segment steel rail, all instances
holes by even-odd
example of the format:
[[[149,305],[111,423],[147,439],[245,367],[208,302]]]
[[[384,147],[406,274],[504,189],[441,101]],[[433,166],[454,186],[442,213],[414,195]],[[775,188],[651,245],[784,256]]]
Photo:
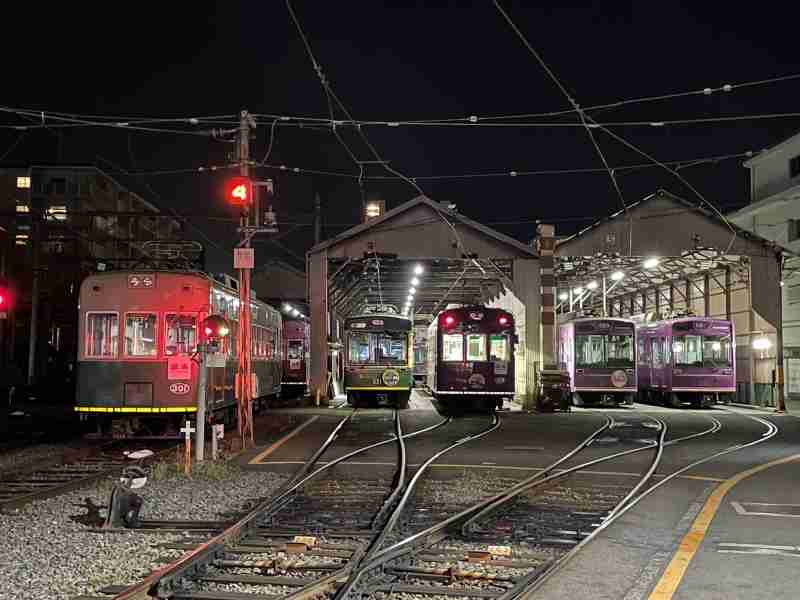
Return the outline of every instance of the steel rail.
[[[673,479],[698,466],[719,457],[739,450],[757,445],[769,440],[777,434],[779,430],[776,425],[764,419],[750,415],[740,415],[756,421],[767,427],[767,429],[760,438],[745,444],[737,444],[693,462],[671,473],[645,490],[628,504],[613,515],[605,520],[585,538],[546,570],[535,580],[530,582],[524,589],[507,598],[501,596],[501,600],[530,600],[535,592],[539,590],[541,586],[563,568],[587,545],[603,531],[634,507],[642,500]],[[725,410],[731,414],[742,414]]]
[[[385,515],[391,508],[404,487],[407,470],[407,456],[405,444],[403,438],[401,421],[399,415],[399,411],[395,409],[396,438],[398,441],[399,460],[394,489],[385,501],[372,522],[373,529],[377,527],[383,522]]]
[[[495,504],[499,506],[527,490],[566,476],[576,471],[624,456],[653,449],[654,443],[648,445],[619,452],[592,460],[558,472],[542,478],[540,472],[521,483],[513,486],[510,490],[476,504],[426,529],[404,539],[387,548],[373,557],[363,570],[374,569],[389,561],[411,552],[413,548],[422,545],[435,544],[447,537],[447,530],[450,526],[460,524],[488,506]],[[703,431],[667,441],[663,445],[668,446],[717,432],[721,427],[721,423],[712,417],[712,426]]]
[[[350,452],[321,466],[288,488],[261,503],[236,523],[227,529],[177,560],[154,571],[143,580],[110,598],[112,600],[152,600],[153,596],[150,592],[166,580],[175,578],[186,570],[195,570],[195,564],[221,550],[224,544],[238,537],[243,529],[251,524],[255,519],[266,515],[280,507],[282,502],[303,485],[323,472],[342,462],[375,448],[395,442],[394,435],[392,438],[371,444]],[[439,428],[450,422],[450,417],[435,424],[404,435],[405,440]],[[354,410],[346,419],[352,417]]]
[[[430,456],[417,470],[406,488],[396,507],[390,516],[386,524],[370,545],[368,551],[359,562],[367,561],[378,552],[388,536],[394,529],[421,477],[433,463],[445,454],[462,445],[479,439],[498,429],[500,425],[500,418],[493,412],[491,425],[480,432],[463,437]],[[334,596],[334,600],[345,600],[368,568],[359,568],[351,572],[346,582],[339,588]]]

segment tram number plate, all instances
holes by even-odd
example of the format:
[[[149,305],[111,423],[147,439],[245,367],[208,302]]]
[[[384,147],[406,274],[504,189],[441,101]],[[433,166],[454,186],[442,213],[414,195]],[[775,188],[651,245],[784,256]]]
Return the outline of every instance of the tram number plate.
[[[293,543],[303,544],[309,547],[315,547],[317,538],[313,536],[304,536],[298,535],[293,538]]]
[[[169,387],[169,391],[174,394],[179,395],[183,395],[188,394],[192,387],[187,383],[183,382],[172,383]]]

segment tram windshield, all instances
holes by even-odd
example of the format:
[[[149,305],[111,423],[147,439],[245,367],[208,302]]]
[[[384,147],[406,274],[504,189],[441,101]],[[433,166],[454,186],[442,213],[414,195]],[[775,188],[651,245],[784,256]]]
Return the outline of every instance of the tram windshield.
[[[715,336],[686,335],[674,337],[673,345],[674,367],[699,367],[712,368],[731,367],[731,336]]]
[[[634,353],[633,340],[633,335],[575,335],[576,363],[576,368],[633,368]]]
[[[350,334],[348,354],[350,363],[358,364],[396,365],[405,363],[407,359],[407,350],[408,338],[407,334],[400,332],[360,332]]]
[[[303,358],[303,340],[289,340],[288,343],[287,354],[289,359],[299,359]]]

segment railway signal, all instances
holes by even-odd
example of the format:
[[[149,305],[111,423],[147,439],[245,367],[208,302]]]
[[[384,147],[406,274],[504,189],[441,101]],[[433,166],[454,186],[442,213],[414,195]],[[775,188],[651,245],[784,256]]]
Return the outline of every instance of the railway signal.
[[[249,177],[243,176],[233,176],[226,182],[225,195],[226,199],[231,205],[245,207],[250,207],[253,202],[253,182]]]

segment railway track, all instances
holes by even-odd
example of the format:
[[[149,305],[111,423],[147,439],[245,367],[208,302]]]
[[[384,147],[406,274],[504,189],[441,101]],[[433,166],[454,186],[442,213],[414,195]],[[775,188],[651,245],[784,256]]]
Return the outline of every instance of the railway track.
[[[753,441],[728,447],[653,480],[663,453],[672,446],[718,432],[723,425],[711,416],[708,429],[669,440],[666,424],[661,420],[622,421],[607,417],[606,422],[572,450],[537,474],[519,481],[496,481],[478,504],[431,502],[418,486],[428,466],[453,448],[476,439],[499,427],[499,421],[479,432],[459,439],[429,457],[406,482],[404,440],[447,425],[449,420],[410,434],[402,434],[398,420],[394,437],[356,450],[313,470],[314,463],[326,452],[350,417],[343,419],[325,443],[281,491],[232,523],[207,524],[206,536],[180,546],[189,552],[132,587],[112,586],[90,600],[143,600],[155,597],[200,600],[261,600],[280,597],[293,599],[327,597],[342,600],[349,598],[499,598],[506,600],[528,597],[579,553],[583,547],[646,496],[679,475],[711,459],[766,441],[777,433],[777,427],[765,420],[750,416],[767,428],[763,436]],[[371,449],[391,443],[399,445],[395,477],[365,480],[331,478],[331,468]],[[642,474],[633,484],[598,486],[581,473],[594,466],[637,453],[651,454]],[[602,455],[578,462],[584,452]],[[194,527],[202,537],[201,524],[187,523],[187,530]]]
[[[57,496],[80,488],[105,478],[117,476],[126,464],[123,451],[140,449],[140,445],[128,443],[122,446],[120,442],[113,442],[96,448],[90,448],[80,451],[66,452],[62,455],[18,470],[10,470],[0,473],[0,511],[6,511],[20,508],[31,502]],[[151,460],[157,459],[157,453]]]

